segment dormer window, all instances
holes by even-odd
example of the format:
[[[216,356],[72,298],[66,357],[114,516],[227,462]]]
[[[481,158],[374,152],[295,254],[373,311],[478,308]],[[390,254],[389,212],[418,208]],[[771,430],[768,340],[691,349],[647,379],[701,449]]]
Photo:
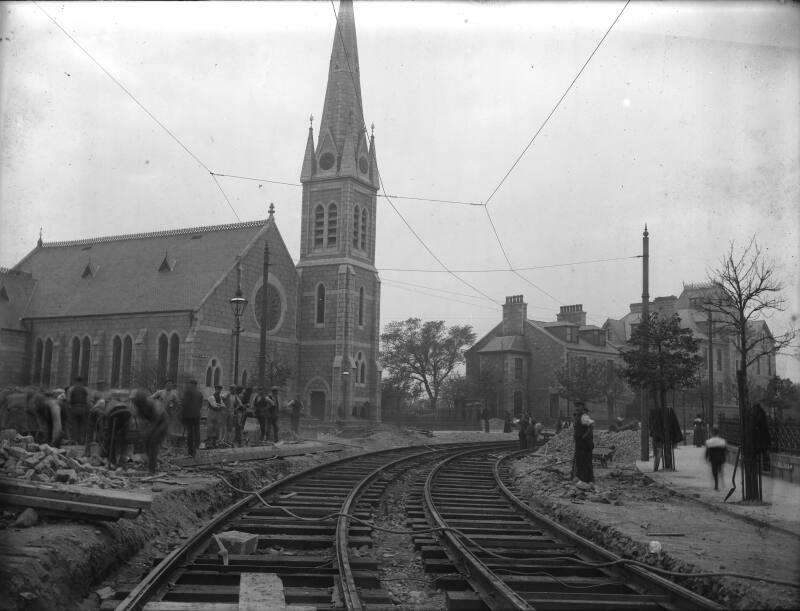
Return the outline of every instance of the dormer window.
[[[95,265],[90,262],[86,266],[83,271],[81,277],[84,278],[90,277],[94,277],[99,269],[99,266]]]
[[[10,300],[5,286],[3,285],[4,286],[0,286],[0,301],[8,301]]]
[[[173,258],[172,260],[167,257],[169,256],[165,254],[165,256],[162,261],[158,269],[159,272],[170,272],[174,270],[175,264],[176,262]]]

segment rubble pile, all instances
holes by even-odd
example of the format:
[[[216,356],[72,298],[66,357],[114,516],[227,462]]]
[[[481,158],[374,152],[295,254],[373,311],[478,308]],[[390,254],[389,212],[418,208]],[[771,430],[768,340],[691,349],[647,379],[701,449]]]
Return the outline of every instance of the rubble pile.
[[[130,472],[126,474],[121,467],[114,469],[109,468],[107,460],[96,456],[87,457],[82,455],[84,451],[83,447],[56,448],[49,445],[34,443],[34,437],[16,434],[12,437],[9,431],[4,431],[0,443],[0,474],[32,482],[76,484],[101,488],[131,488]]]
[[[610,462],[620,466],[634,464],[640,457],[640,432],[627,430],[618,432],[602,431],[594,431],[594,448],[614,448],[613,458]],[[562,430],[558,435],[553,437],[545,444],[537,449],[539,453],[559,456],[564,459],[571,458],[574,451],[573,429]]]

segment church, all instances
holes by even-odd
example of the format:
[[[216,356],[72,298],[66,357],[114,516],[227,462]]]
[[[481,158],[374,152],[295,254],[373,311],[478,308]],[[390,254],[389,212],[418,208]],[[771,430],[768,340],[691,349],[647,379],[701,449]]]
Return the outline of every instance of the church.
[[[301,166],[302,200],[300,254],[296,264],[285,245],[272,207],[266,220],[48,243],[42,241],[11,269],[0,268],[0,386],[28,384],[44,387],[64,387],[81,375],[91,388],[101,382],[112,388],[128,388],[138,384],[158,385],[169,377],[181,384],[193,378],[206,387],[233,384],[235,372],[241,386],[254,386],[258,379],[262,300],[267,297],[266,385],[272,385],[277,371],[283,400],[299,394],[311,415],[328,422],[356,414],[380,420],[380,365],[378,361],[380,281],[375,265],[376,233],[376,197],[379,184],[374,135],[367,136],[363,116],[353,2],[342,0],[330,60],[326,94],[317,135],[310,126]],[[231,299],[239,292],[248,302],[240,321],[238,369],[234,372],[235,337]],[[267,288],[264,292],[264,261],[268,257]]]

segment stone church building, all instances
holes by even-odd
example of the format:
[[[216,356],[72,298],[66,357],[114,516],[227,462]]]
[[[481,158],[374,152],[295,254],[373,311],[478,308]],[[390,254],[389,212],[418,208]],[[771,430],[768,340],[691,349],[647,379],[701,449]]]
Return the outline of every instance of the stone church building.
[[[148,376],[158,382],[171,377],[180,383],[194,377],[203,386],[234,383],[234,318],[229,301],[240,286],[247,303],[240,336],[239,383],[252,386],[257,382],[265,246],[269,248],[267,362],[287,366],[291,373],[281,392],[288,398],[298,392],[312,415],[328,421],[347,417],[356,409],[374,419],[380,419],[380,367],[378,361],[380,281],[375,265],[376,196],[379,185],[373,136],[368,137],[364,127],[353,3],[342,1],[334,37],[322,117],[317,134],[309,127],[304,158],[300,160],[302,188],[301,249],[296,265],[285,245],[272,209],[267,220],[49,243],[40,240],[34,249],[11,269],[0,269],[0,385],[29,384],[46,387],[65,386],[80,374],[92,387],[102,380],[111,387],[129,387]]]

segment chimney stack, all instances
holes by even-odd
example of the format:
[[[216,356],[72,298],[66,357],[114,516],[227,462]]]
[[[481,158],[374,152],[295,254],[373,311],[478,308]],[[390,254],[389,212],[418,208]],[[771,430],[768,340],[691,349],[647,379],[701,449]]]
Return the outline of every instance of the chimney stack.
[[[561,306],[560,311],[557,315],[557,320],[570,322],[582,326],[586,326],[586,313],[583,311],[582,304],[576,304],[574,305]]]
[[[527,318],[527,305],[524,301],[523,295],[506,296],[506,301],[503,307],[503,314],[502,335],[506,336],[513,335],[524,335],[524,325]]]

